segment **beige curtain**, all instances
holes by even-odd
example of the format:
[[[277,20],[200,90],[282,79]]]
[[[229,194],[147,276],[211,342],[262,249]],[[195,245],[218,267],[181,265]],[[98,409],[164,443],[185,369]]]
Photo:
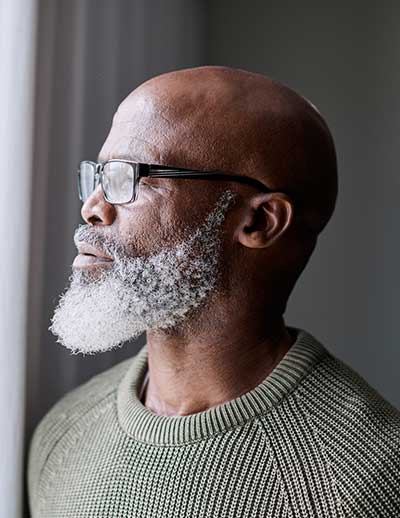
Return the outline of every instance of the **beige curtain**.
[[[26,341],[26,308],[29,247],[29,223],[32,159],[33,87],[36,21],[36,0],[1,0],[0,5],[0,68],[1,72],[0,93],[0,152],[2,159],[0,191],[0,205],[2,212],[2,221],[0,228],[1,257],[0,262],[0,413],[1,417],[0,438],[0,517],[20,518],[22,512],[23,478],[24,405]]]

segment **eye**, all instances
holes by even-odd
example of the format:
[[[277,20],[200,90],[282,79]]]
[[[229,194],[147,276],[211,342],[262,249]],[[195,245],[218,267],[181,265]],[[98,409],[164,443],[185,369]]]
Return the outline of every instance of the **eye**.
[[[143,186],[147,188],[153,186],[145,179],[141,179],[140,182],[140,186]]]

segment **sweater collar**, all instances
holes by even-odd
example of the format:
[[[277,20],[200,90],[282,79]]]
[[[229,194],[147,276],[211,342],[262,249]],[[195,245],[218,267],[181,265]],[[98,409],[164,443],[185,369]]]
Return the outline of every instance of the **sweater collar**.
[[[313,335],[302,329],[286,326],[297,334],[297,338],[285,355],[264,380],[257,386],[248,392],[234,399],[201,412],[183,416],[162,416],[156,414],[143,405],[139,398],[140,390],[148,368],[148,352],[146,343],[136,354],[119,384],[117,391],[117,409],[119,422],[125,432],[135,440],[156,445],[180,445],[204,439],[244,424],[256,416],[268,412],[299,384],[302,379],[328,351]]]

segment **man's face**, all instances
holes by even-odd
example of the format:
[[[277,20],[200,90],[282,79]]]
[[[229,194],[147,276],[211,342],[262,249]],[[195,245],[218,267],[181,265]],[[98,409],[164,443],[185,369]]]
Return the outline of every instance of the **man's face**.
[[[112,349],[148,330],[170,330],[184,325],[195,309],[205,304],[216,290],[221,289],[229,267],[225,267],[221,276],[221,265],[229,238],[223,233],[225,215],[235,197],[224,182],[178,178],[140,178],[136,201],[127,204],[113,205],[105,201],[100,184],[82,206],[82,216],[87,224],[78,228],[75,234],[75,242],[81,253],[85,252],[83,244],[95,246],[102,255],[112,257],[110,262],[79,254],[74,263],[70,284],[55,311],[50,329],[63,345],[74,352],[91,353]],[[169,127],[162,111],[170,108],[172,101],[163,104],[157,96],[151,92],[130,96],[120,107],[114,117],[110,132],[101,150],[98,161],[103,162],[115,158],[164,165],[179,165],[182,136],[171,128],[179,127],[179,122]],[[173,163],[166,164],[164,155],[176,153]]]
[[[74,352],[87,354],[106,351],[121,345],[125,341],[135,338],[148,329],[170,330],[182,325],[193,310],[204,304],[222,284],[221,267],[224,243],[222,232],[226,213],[235,197],[234,193],[226,189],[217,199],[215,191],[212,196],[214,203],[200,199],[198,204],[193,203],[193,186],[180,184],[186,180],[176,179],[177,185],[163,185],[167,179],[157,179],[159,183],[140,185],[137,201],[128,205],[112,206],[113,219],[107,222],[108,204],[102,196],[100,189],[89,198],[81,211],[89,223],[97,210],[96,217],[104,220],[94,225],[82,225],[76,230],[74,238],[78,250],[87,251],[86,245],[94,246],[93,252],[108,256],[112,261],[98,260],[94,257],[79,255],[75,261],[69,287],[62,297],[55,311],[50,329],[58,337],[58,341]],[[191,191],[192,204],[187,203]]]

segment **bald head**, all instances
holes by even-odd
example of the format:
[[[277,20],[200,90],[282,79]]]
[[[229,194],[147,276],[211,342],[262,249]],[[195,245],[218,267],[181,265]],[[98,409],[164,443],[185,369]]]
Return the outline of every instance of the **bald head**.
[[[162,74],[142,84],[121,103],[114,117],[112,128],[100,154],[102,160],[124,156],[140,161],[201,170],[217,170],[245,175],[261,180],[270,188],[290,193],[294,202],[295,216],[301,219],[301,223],[316,236],[324,227],[330,218],[334,209],[337,195],[337,170],[335,149],[331,134],[319,111],[307,100],[284,85],[262,75],[232,68],[216,66],[205,66]]]

